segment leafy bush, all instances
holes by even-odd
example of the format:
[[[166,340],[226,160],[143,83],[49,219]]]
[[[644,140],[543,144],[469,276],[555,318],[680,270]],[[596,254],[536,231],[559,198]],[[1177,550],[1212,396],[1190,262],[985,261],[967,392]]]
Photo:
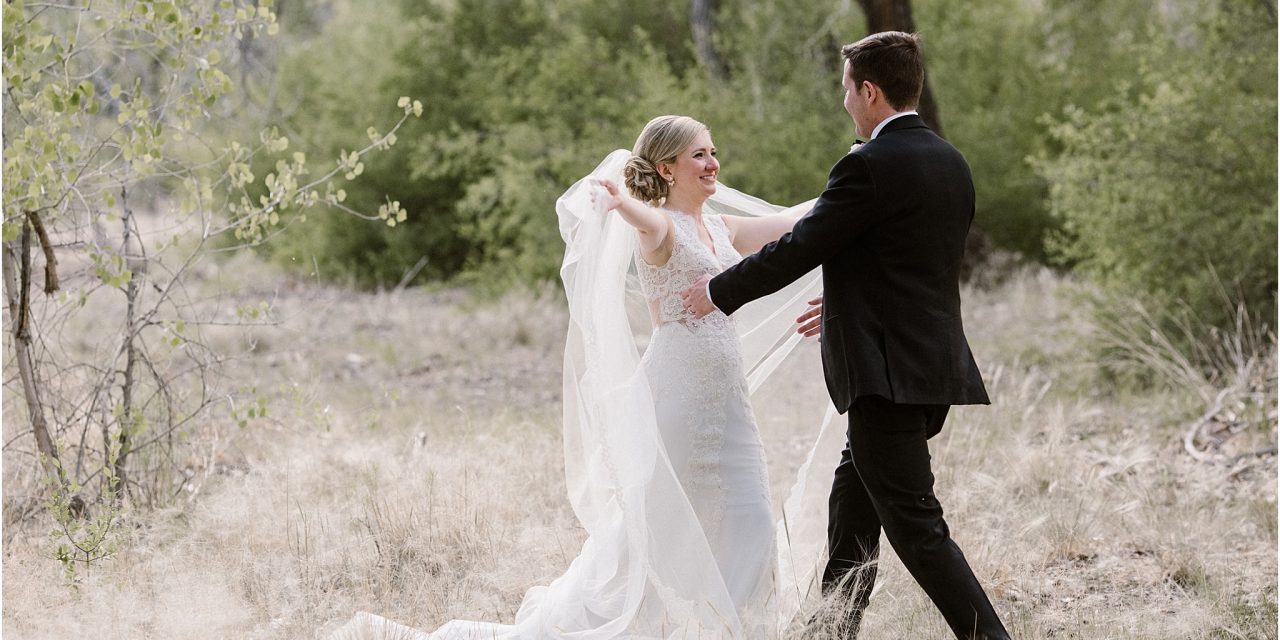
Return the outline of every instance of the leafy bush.
[[[1048,183],[1028,160],[1062,151],[1043,122],[1046,114],[1058,115],[1071,108],[1091,109],[1113,94],[1116,83],[1130,80],[1136,72],[1133,62],[1139,49],[1165,36],[1163,9],[1145,0],[1052,0],[1045,2],[1003,0],[969,3],[924,0],[916,3],[919,27],[925,46],[927,70],[938,101],[945,136],[964,153],[972,168],[977,194],[976,222],[998,245],[1040,262],[1049,259],[1044,240],[1061,222],[1050,214],[1047,202]]]
[[[216,124],[244,113],[227,104],[235,86],[231,74],[245,78],[251,41],[277,32],[271,0],[198,3],[107,1],[88,3],[27,3],[17,0],[3,4],[4,144],[3,223],[0,227],[0,257],[10,321],[4,333],[4,392],[23,401],[5,405],[4,420],[24,426],[4,446],[16,465],[8,479],[41,478],[45,485],[24,494],[45,496],[45,509],[56,524],[52,537],[68,575],[111,554],[128,507],[167,505],[199,482],[181,467],[227,421],[242,424],[265,417],[266,403],[254,388],[222,375],[229,353],[210,339],[211,328],[269,322],[270,306],[236,308],[236,318],[198,291],[194,265],[219,253],[233,253],[274,234],[286,215],[296,218],[319,202],[339,202],[334,176],[357,174],[363,156],[391,146],[398,128],[421,113],[421,104],[405,97],[398,101],[399,121],[334,162],[314,161],[273,128],[228,137]],[[389,205],[366,217],[391,224],[401,212]],[[14,513],[5,501],[6,523]]]
[[[366,210],[383,203],[384,193],[398,193],[408,216],[401,234],[328,216],[317,224],[294,225],[272,249],[282,261],[366,286],[395,285],[419,260],[427,260],[414,282],[425,283],[458,278],[496,284],[553,278],[561,253],[553,215],[554,198],[610,150],[629,146],[645,121],[662,113],[687,113],[708,123],[721,150],[724,183],[785,205],[820,193],[830,166],[846,151],[855,132],[841,106],[839,46],[866,31],[857,3],[722,1],[714,41],[727,72],[719,78],[698,62],[688,21],[688,1],[670,5],[619,0],[467,0],[433,3],[338,0],[337,11],[318,33],[284,52],[279,93],[298,100],[281,130],[316,132],[305,144],[335,154],[360,142],[358,123],[375,119],[397,95],[423,96],[425,117],[406,126],[396,151],[369,161],[364,184],[347,189],[351,206]],[[1089,150],[1052,127],[1083,114],[1114,111],[1117,98],[1154,92],[1160,55],[1199,52],[1203,45],[1188,41],[1171,50],[1170,39],[1191,37],[1201,0],[1154,3],[1147,0],[996,0],[976,4],[920,0],[913,3],[945,132],[971,162],[978,193],[978,223],[998,245],[1041,261],[1050,259],[1045,240],[1069,221],[1051,209],[1049,163],[1063,154],[1086,156]],[[1054,257],[1067,267],[1082,256],[1055,248]]]
[[[613,149],[630,147],[645,121],[662,113],[687,113],[708,123],[724,156],[724,181],[782,203],[810,198],[822,188],[827,169],[851,143],[853,130],[839,103],[837,33],[855,32],[847,23],[861,16],[846,6],[836,20],[814,0],[808,21],[779,20],[784,8],[770,4],[722,12],[720,45],[731,74],[725,81],[711,81],[693,55],[686,6],[679,12],[655,3],[513,0],[394,5],[351,0],[316,39],[293,50],[281,63],[282,94],[298,96],[299,103],[281,129],[316,131],[306,144],[335,153],[356,144],[353,123],[371,119],[392,95],[422,95],[426,108],[421,121],[406,124],[395,151],[369,161],[361,185],[347,189],[348,202],[360,210],[380,203],[384,193],[397,193],[410,216],[395,234],[329,216],[290,228],[269,248],[280,261],[366,286],[394,285],[424,256],[426,263],[414,280],[421,283],[459,278],[494,286],[555,278],[563,250],[554,217],[554,199]],[[798,45],[805,55],[777,54]]]
[[[1169,327],[1184,326],[1190,317],[1196,326],[1230,328],[1236,321],[1236,307],[1242,303],[1254,317],[1270,321],[1276,310],[1276,26],[1274,18],[1258,3],[1223,3],[1207,9],[1164,42],[1151,45],[1134,63],[1140,71],[1133,83],[1118,83],[1113,98],[1096,110],[1074,108],[1052,123],[1053,138],[1064,148],[1060,156],[1039,161],[1038,172],[1050,185],[1049,208],[1063,226],[1049,245],[1054,255],[1102,284],[1110,299],[1139,300],[1150,308],[1163,309]],[[1103,303],[1102,312],[1122,312]]]
[[[650,78],[671,76],[664,57],[646,44],[643,33],[622,44],[578,29],[574,21],[533,0],[391,5],[357,0],[345,4],[316,39],[294,48],[281,63],[282,92],[299,96],[298,106],[287,118],[286,130],[308,128],[312,144],[333,151],[354,146],[352,123],[378,112],[389,96],[420,90],[426,106],[422,119],[405,127],[396,151],[370,161],[363,184],[348,189],[348,203],[360,210],[379,203],[387,192],[397,193],[409,216],[397,230],[352,227],[348,220],[326,219],[290,230],[268,248],[280,261],[307,269],[319,264],[321,275],[365,286],[397,284],[420,259],[424,262],[412,281],[420,283],[444,280],[466,273],[485,279],[541,280],[555,277],[561,248],[554,218],[554,198],[617,144],[642,110],[655,108],[643,101],[600,100],[600,96],[643,91]]]

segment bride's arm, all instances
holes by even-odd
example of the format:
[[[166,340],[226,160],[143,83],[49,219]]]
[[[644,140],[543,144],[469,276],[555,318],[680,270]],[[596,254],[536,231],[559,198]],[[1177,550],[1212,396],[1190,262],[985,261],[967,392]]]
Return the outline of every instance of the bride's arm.
[[[721,216],[729,231],[734,248],[742,255],[749,255],[757,252],[765,245],[778,239],[791,230],[804,212],[792,214],[750,217],[731,215]]]
[[[641,251],[646,260],[652,264],[663,264],[670,255],[670,247],[667,241],[669,235],[670,219],[665,213],[638,200],[622,190],[609,179],[596,179],[596,183],[605,188],[609,195],[602,203],[607,210],[616,210],[627,223],[637,229]]]

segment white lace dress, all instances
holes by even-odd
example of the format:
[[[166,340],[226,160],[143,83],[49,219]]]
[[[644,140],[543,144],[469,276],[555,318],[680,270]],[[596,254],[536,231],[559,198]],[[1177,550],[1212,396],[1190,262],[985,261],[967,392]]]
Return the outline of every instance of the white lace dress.
[[[775,521],[770,504],[767,470],[761,441],[749,402],[738,336],[732,319],[717,311],[697,320],[683,308],[680,294],[703,274],[715,274],[743,259],[730,242],[728,230],[719,214],[701,217],[714,245],[714,253],[699,237],[696,220],[687,214],[672,211],[674,241],[670,259],[661,267],[649,266],[637,251],[635,261],[643,293],[648,301],[656,329],[641,361],[653,395],[657,422],[669,459],[701,523],[727,589],[746,628],[758,627],[772,619],[769,604],[775,581]]]
[[[757,386],[797,342],[791,321],[818,289],[817,277],[779,294],[754,316],[745,308],[731,319],[718,311],[698,320],[683,310],[680,294],[703,274],[715,274],[741,260],[720,215],[704,212],[701,219],[713,244],[709,248],[699,237],[698,219],[673,210],[673,254],[663,266],[647,265],[635,250],[636,232],[619,217],[594,208],[591,179],[582,179],[557,201],[557,214],[567,251],[561,271],[571,312],[565,351],[564,417],[565,469],[569,500],[588,537],[572,564],[550,584],[529,588],[512,624],[455,620],[428,634],[370,613],[358,613],[338,629],[321,635],[331,639],[500,640],[766,640],[778,637],[813,590],[825,540],[826,466],[812,464],[815,451],[839,450],[828,440],[842,436],[828,418],[786,501],[786,524],[773,516],[763,448],[749,402],[746,369]],[[642,356],[627,315],[625,301],[633,268],[655,325]],[[771,215],[778,210],[723,186],[708,202],[747,215]],[[630,151],[613,152],[591,175],[619,181]],[[786,544],[778,543],[784,525]]]

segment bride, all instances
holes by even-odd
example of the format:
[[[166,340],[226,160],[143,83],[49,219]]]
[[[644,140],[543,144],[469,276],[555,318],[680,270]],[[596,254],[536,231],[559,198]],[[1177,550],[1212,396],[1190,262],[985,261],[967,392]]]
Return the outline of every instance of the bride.
[[[748,398],[798,343],[794,320],[818,288],[816,273],[730,317],[717,312],[699,320],[682,305],[680,293],[703,274],[715,274],[789,231],[811,202],[783,210],[717,184],[719,165],[708,127],[686,116],[661,116],[647,123],[631,152],[618,150],[558,199],[557,214],[567,250],[561,272],[571,310],[565,354],[564,433],[566,475],[571,505],[589,537],[565,573],[548,586],[529,589],[512,625],[454,620],[430,635],[363,612],[339,629],[335,638],[524,639],[672,639],[773,638],[783,634],[814,586],[825,548],[826,465],[811,479],[813,451],[840,449],[830,410],[778,520],[772,510],[764,452]],[[643,297],[653,328],[643,355],[627,316],[627,293]]]

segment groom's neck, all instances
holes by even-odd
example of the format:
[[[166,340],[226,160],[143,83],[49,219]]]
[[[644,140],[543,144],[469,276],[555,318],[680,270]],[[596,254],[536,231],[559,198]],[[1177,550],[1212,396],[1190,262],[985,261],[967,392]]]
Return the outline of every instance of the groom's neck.
[[[915,112],[918,108],[915,106],[910,106],[899,110],[895,110],[891,108],[887,108],[873,126],[871,131],[867,132],[868,139],[874,136],[875,131],[881,128],[887,121],[900,115]]]

